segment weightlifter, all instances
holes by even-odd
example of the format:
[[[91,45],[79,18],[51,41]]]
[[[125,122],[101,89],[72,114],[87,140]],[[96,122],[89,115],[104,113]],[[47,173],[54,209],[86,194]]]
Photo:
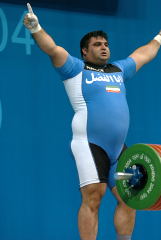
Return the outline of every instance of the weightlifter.
[[[75,112],[72,123],[73,137],[71,144],[72,151],[75,159],[80,181],[80,188],[82,196],[82,202],[78,216],[78,224],[81,240],[96,240],[98,229],[98,212],[102,197],[105,193],[107,187],[109,187],[116,198],[118,202],[115,213],[114,219],[114,223],[117,235],[116,240],[131,240],[135,219],[135,210],[129,208],[123,203],[118,194],[115,185],[114,175],[117,163],[118,157],[125,147],[125,141],[129,125],[129,112],[126,99],[124,81],[132,77],[142,66],[150,61],[156,56],[161,44],[161,32],[155,38],[145,45],[137,49],[129,56],[125,59],[109,63],[110,53],[108,38],[105,32],[101,31],[96,31],[88,33],[80,40],[80,47],[82,60],[72,56],[63,48],[57,45],[51,36],[48,35],[39,23],[37,16],[33,12],[31,7],[28,3],[28,13],[24,18],[24,24],[30,31],[40,49],[47,54],[50,58],[54,67],[60,75],[71,103]]]

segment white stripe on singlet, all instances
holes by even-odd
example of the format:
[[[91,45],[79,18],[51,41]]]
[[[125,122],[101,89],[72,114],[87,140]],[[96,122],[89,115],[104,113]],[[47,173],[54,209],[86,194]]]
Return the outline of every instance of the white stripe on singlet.
[[[72,138],[71,147],[72,151],[75,158],[77,168],[80,182],[80,187],[93,183],[97,183],[100,182],[98,175],[93,157],[89,146],[87,135],[87,107],[82,92],[82,72],[76,76],[67,80],[64,81],[65,88],[71,103],[75,112],[72,122],[73,140]]]

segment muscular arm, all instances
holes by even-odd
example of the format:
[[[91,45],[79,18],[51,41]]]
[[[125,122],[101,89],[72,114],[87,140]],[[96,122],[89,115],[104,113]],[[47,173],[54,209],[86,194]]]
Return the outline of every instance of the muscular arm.
[[[68,54],[68,52],[63,48],[57,45],[56,44],[54,40],[42,29],[41,30],[37,32],[32,34],[37,44],[43,52],[44,52],[51,57],[52,62],[54,66],[58,67],[62,66],[65,62],[67,58]]]
[[[151,41],[147,44],[135,50],[130,56],[132,58],[133,58],[136,63],[136,69],[137,71],[145,64],[151,61],[157,54],[160,47],[160,43],[158,41],[154,40]]]
[[[40,25],[37,17],[34,13],[30,4],[28,3],[27,2],[28,13],[25,15],[24,20],[24,25],[29,29],[35,40],[35,41],[42,51],[44,52],[51,57],[52,62],[54,66],[59,67],[63,65],[67,59],[68,53],[65,49],[61,47],[56,45],[55,41],[53,40],[51,36],[50,36],[42,29]]]

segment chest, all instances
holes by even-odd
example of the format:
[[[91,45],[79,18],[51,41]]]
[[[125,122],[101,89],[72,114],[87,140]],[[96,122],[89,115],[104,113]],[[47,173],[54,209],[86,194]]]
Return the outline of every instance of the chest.
[[[111,73],[105,72],[93,71],[87,70],[85,69],[82,74],[82,87],[84,94],[89,95],[97,94],[97,95],[101,94],[102,95],[106,95],[112,93],[116,93],[123,94],[125,93],[125,89],[122,72],[109,72]]]

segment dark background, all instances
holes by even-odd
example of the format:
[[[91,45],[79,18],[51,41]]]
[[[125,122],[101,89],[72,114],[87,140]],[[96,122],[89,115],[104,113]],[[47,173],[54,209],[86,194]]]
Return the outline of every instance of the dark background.
[[[31,0],[33,1],[28,1],[33,5],[31,6],[40,7],[44,7],[48,8],[59,9],[68,11],[72,11],[85,12],[103,14],[107,14],[114,15],[117,11],[118,4],[118,0],[103,0],[99,1],[99,0],[92,1],[80,0],[82,1],[70,0]],[[25,5],[27,1],[23,0],[3,0],[3,2],[15,4],[21,4]]]

